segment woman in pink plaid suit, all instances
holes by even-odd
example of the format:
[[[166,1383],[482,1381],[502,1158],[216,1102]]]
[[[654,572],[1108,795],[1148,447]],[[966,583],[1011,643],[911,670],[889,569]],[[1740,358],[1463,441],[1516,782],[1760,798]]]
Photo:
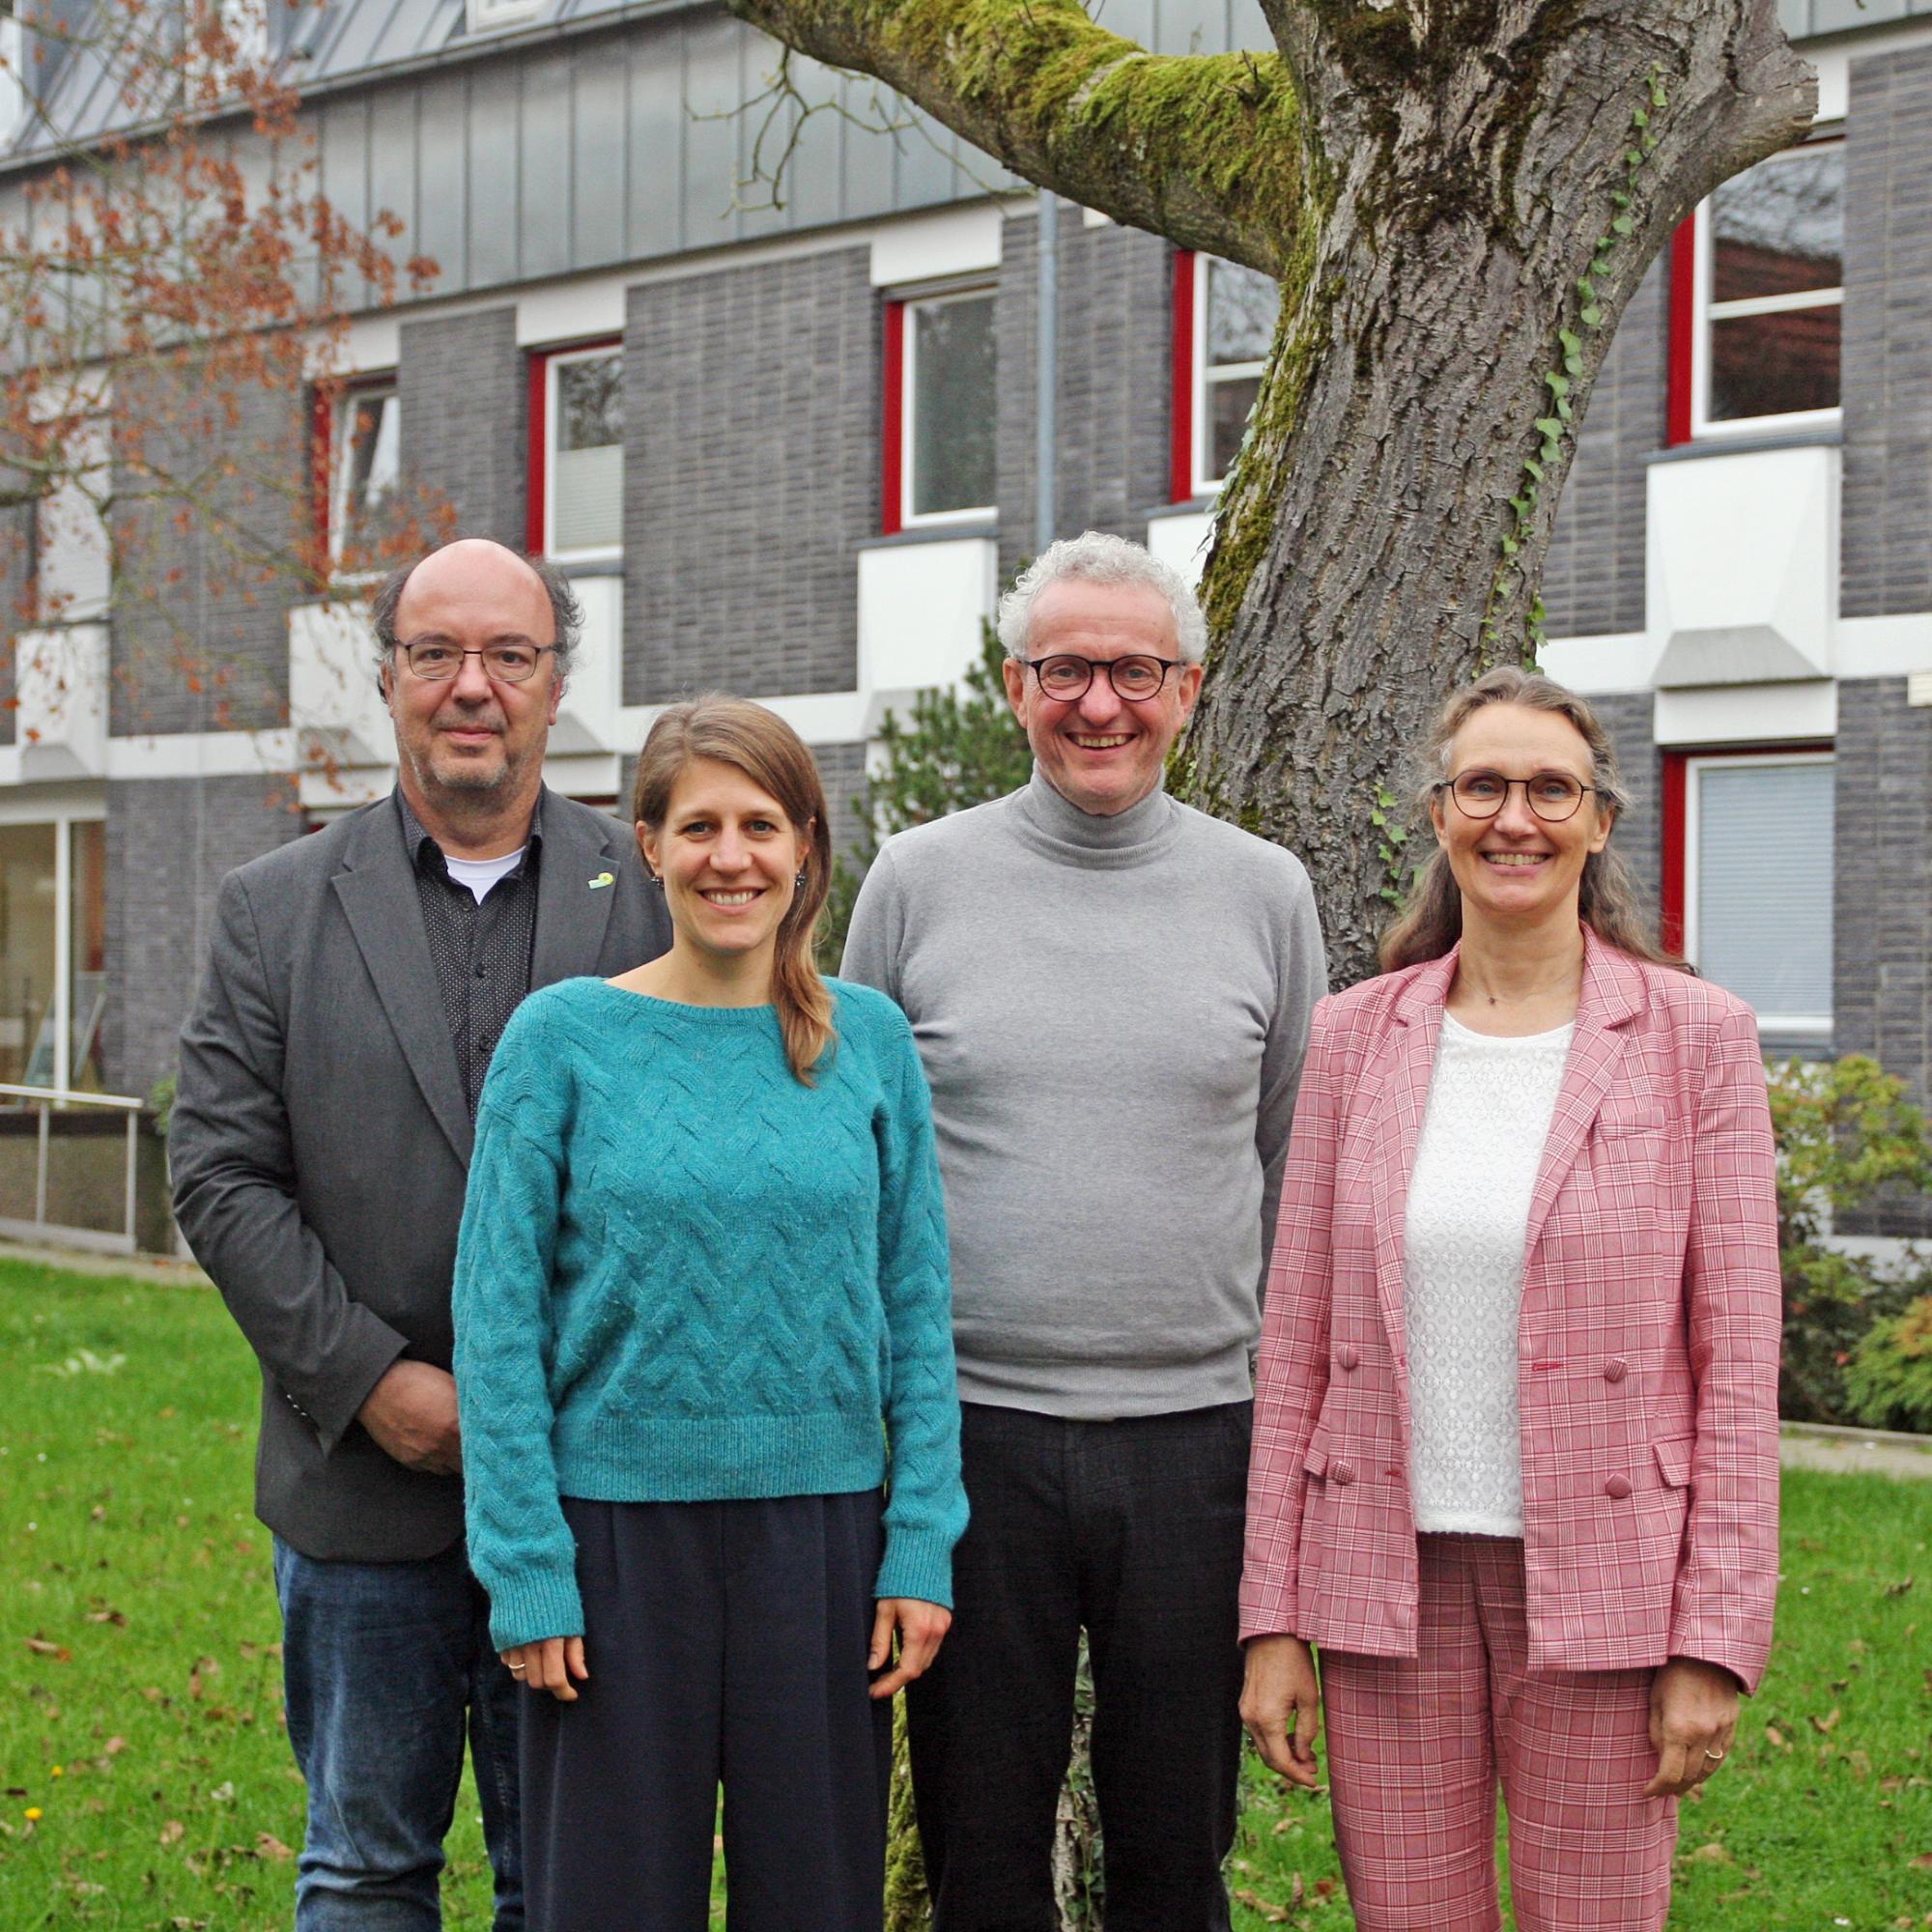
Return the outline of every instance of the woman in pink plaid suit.
[[[1717,1771],[1768,1652],[1776,1572],[1776,1392],[1780,1313],[1771,1122],[1750,1010],[1659,952],[1607,839],[1625,800],[1606,736],[1584,701],[1547,679],[1502,668],[1454,696],[1437,723],[1427,800],[1438,844],[1412,909],[1383,942],[1384,974],[1317,1007],[1288,1159],[1259,1366],[1241,1624],[1248,1661],[1241,1714],[1265,1760],[1309,1786],[1322,1697],[1337,1835],[1362,1932],[1491,1932],[1501,1924],[1494,1856],[1497,1784],[1509,1809],[1512,1894],[1522,1932],[1660,1928],[1667,1911],[1678,1796]]]

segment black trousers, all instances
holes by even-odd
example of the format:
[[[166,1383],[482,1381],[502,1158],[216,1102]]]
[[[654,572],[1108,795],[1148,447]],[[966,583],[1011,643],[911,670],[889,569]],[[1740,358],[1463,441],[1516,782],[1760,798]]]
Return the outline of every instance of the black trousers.
[[[589,1677],[571,1705],[533,1690],[523,1694],[521,1734],[526,1904],[530,1932],[705,1932],[718,1797],[722,1785],[730,1932],[876,1932],[880,1928],[891,1748],[891,1703],[868,1698],[867,1654],[883,1537],[878,1492],[766,1500],[652,1503],[563,1502],[577,1544]]]
[[[909,1741],[919,1825],[934,1904],[934,1932],[1054,1932],[1050,1848],[1057,1800],[1069,1755],[1078,1635],[1086,1628],[1094,1687],[1092,1765],[1102,1829],[1108,1932],[1226,1932],[1231,1920],[1220,1869],[1234,1838],[1240,1745],[1237,1607],[1251,1404],[1094,1423],[973,1404],[964,1407],[963,1459],[972,1520],[954,1558],[955,1621],[933,1667],[908,1690]]]

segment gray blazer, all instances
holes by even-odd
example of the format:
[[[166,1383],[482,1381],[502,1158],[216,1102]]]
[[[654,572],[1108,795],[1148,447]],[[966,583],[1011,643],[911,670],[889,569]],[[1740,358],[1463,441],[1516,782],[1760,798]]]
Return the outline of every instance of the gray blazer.
[[[403,1354],[448,1369],[452,1358],[450,1285],[472,1132],[396,806],[387,799],[252,861],[223,880],[206,978],[181,1037],[181,1073],[168,1142],[177,1217],[196,1256],[214,1281],[262,1363],[264,1394],[257,1465],[257,1513],[271,1529],[313,1558],[380,1561],[428,1557],[455,1544],[464,1527],[461,1479],[410,1472],[383,1452],[353,1418],[376,1381]],[[619,973],[666,951],[671,935],[662,897],[649,887],[627,825],[546,791],[539,806],[542,841],[531,985],[580,975]]]

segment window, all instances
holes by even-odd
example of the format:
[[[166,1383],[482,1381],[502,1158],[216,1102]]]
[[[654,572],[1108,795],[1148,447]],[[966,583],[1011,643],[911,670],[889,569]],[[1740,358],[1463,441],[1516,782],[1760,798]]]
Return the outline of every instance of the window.
[[[72,417],[61,456],[70,473],[35,504],[32,536],[33,593],[37,622],[47,625],[97,620],[107,611],[112,585],[111,543],[100,509],[111,484],[106,427],[101,418]]]
[[[1671,441],[1833,420],[1840,401],[1844,147],[1832,140],[1810,143],[1764,161],[1721,185],[1683,228],[1673,251]]]
[[[1279,286],[1272,278],[1246,268],[1209,257],[1196,257],[1196,404],[1193,413],[1193,494],[1217,490],[1239,450],[1272,340],[1279,305]]]
[[[389,534],[400,487],[400,403],[393,376],[357,383],[343,389],[327,410],[328,455],[328,502],[327,516],[330,561],[354,573],[376,568],[384,538]]]
[[[107,993],[104,953],[105,880],[104,826],[99,820],[62,819],[52,823],[0,824],[0,1083],[98,1091],[101,1084],[99,1055]]]
[[[27,103],[27,83],[24,67],[25,55],[24,38],[14,0],[0,0],[0,141],[10,138],[17,128]]]
[[[543,11],[543,0],[466,0],[465,28],[466,33],[481,33],[529,22]]]
[[[1700,973],[1751,1004],[1768,1050],[1790,1050],[1829,1039],[1833,1026],[1834,763],[1828,751],[1782,751],[1743,753],[1667,754],[1665,781],[1665,923]]]
[[[531,360],[531,454],[528,540],[532,548],[564,560],[610,560],[622,554],[624,398],[622,345],[607,341],[593,346],[536,354]]]
[[[997,355],[994,291],[976,289],[889,302],[886,314],[886,374],[884,523],[888,533],[904,527],[989,519],[996,514]]]

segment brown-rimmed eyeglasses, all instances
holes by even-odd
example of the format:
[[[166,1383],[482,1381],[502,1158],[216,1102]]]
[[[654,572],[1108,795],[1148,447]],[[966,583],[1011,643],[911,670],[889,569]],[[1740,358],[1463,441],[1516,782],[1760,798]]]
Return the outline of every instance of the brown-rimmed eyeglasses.
[[[1465,816],[1477,819],[1492,819],[1501,811],[1512,786],[1520,785],[1529,810],[1545,823],[1561,823],[1575,815],[1584,795],[1600,788],[1585,785],[1569,774],[1556,771],[1542,772],[1525,779],[1510,779],[1491,769],[1472,769],[1433,786],[1436,792],[1448,791]]]
[[[1183,661],[1163,660],[1150,654],[1130,654],[1110,660],[1096,661],[1070,654],[1055,654],[1039,659],[1022,660],[1035,672],[1043,695],[1056,701],[1076,701],[1087,694],[1096,671],[1104,671],[1116,695],[1128,701],[1143,701],[1156,696],[1164,686],[1166,675]]]

